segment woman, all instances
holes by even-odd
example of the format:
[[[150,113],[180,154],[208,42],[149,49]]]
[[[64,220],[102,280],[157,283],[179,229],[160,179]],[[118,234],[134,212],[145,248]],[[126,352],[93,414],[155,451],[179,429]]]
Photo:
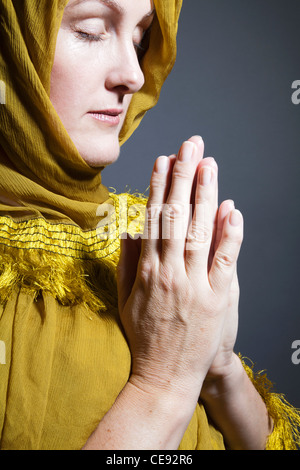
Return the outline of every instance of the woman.
[[[138,126],[146,111],[156,104],[163,83],[174,64],[180,1],[114,0],[4,0],[1,5],[1,78],[6,85],[6,105],[1,107],[1,223],[0,340],[6,344],[6,363],[0,367],[0,424],[2,449],[222,449],[296,448],[298,413],[276,395],[270,393],[262,377],[257,377],[233,352],[237,329],[238,291],[236,265],[243,235],[243,220],[232,201],[224,201],[218,210],[217,164],[212,158],[204,159],[204,142],[198,135],[183,143],[177,155],[157,159],[152,175],[147,214],[142,242],[120,235],[138,232],[138,210],[147,203],[142,197],[110,194],[101,183],[101,169],[119,158],[119,148]]]

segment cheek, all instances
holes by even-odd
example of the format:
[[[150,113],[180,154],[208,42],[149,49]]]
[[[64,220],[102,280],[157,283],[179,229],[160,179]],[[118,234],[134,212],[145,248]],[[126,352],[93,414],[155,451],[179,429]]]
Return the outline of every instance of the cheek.
[[[102,77],[99,73],[99,65],[96,71],[97,62],[93,56],[93,52],[88,50],[81,44],[74,44],[69,34],[64,33],[64,31],[60,31],[58,37],[55,57],[51,75],[51,81],[50,98],[53,105],[59,114],[63,114],[69,109],[75,110],[84,107],[89,96],[99,89]]]

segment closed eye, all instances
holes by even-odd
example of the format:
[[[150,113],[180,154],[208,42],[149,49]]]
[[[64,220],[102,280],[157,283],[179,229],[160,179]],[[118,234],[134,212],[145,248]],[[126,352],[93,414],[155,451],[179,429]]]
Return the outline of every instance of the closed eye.
[[[91,42],[98,42],[103,40],[103,39],[102,35],[96,35],[92,34],[82,31],[76,31],[76,35],[79,39],[84,40]]]

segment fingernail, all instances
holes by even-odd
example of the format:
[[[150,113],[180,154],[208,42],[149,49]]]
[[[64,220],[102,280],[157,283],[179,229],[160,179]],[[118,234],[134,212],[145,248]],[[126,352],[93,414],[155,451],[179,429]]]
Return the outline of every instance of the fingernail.
[[[185,141],[181,148],[179,155],[179,160],[183,162],[188,162],[191,160],[194,150],[195,147],[193,143],[187,141],[186,143]]]
[[[232,200],[228,200],[224,202],[225,207],[226,207],[228,212],[231,211],[233,211],[235,208],[235,202]]]
[[[242,222],[242,216],[241,212],[235,209],[231,213],[230,218],[229,220],[231,225],[235,227],[239,226]]]
[[[159,174],[163,174],[167,173],[167,172],[169,168],[169,158],[165,156],[164,156],[157,158],[156,166],[156,170]]]
[[[200,146],[200,145],[202,146],[204,142],[202,137],[198,135],[194,137],[197,139],[197,145]]]
[[[213,157],[207,157],[207,158],[206,160],[210,162],[210,164],[214,166],[216,168],[218,168],[218,165],[216,161]]]
[[[212,179],[212,172],[211,168],[207,167],[203,167],[201,170],[200,175],[200,184],[203,186],[207,186],[211,183]]]

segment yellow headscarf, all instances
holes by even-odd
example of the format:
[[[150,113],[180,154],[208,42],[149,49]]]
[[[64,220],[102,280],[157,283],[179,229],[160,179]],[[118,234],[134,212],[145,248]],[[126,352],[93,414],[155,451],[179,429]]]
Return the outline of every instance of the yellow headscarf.
[[[120,232],[124,231],[118,222],[127,218],[127,212],[123,215],[120,199],[109,192],[101,182],[101,170],[92,168],[82,159],[50,101],[50,78],[55,52],[57,35],[68,0],[2,0],[0,4],[0,79],[5,85],[5,103],[0,106],[0,304],[8,300],[15,288],[24,288],[36,298],[40,292],[48,292],[63,305],[86,304],[96,312],[116,307],[117,301],[114,279],[115,267],[118,262],[120,243]],[[145,85],[133,98],[120,137],[120,144],[124,143],[138,126],[146,112],[157,103],[162,85],[174,65],[176,54],[176,36],[182,0],[155,0],[156,15],[149,39],[149,47],[142,61],[142,67],[145,77]],[[114,212],[109,228],[112,232],[109,237],[99,236],[99,223],[102,219],[104,202],[109,203]],[[124,195],[129,205],[136,204],[137,198],[133,195]],[[16,203],[5,205],[4,198]],[[97,285],[95,296],[93,290],[92,285]]]
[[[18,202],[16,207],[0,204],[0,213],[12,216],[16,220],[24,220],[43,215],[49,221],[72,221],[84,229],[96,228],[98,218],[96,216],[98,206],[109,198],[108,190],[101,184],[101,171],[92,168],[84,162],[67,133],[49,99],[50,85],[50,76],[54,58],[57,35],[67,0],[2,0],[0,6],[1,27],[0,32],[0,79],[5,85],[5,104],[0,104],[0,194],[10,200]],[[124,143],[138,126],[147,111],[157,103],[162,86],[175,63],[177,26],[182,0],[155,0],[156,16],[152,29],[149,49],[143,59],[142,67],[145,75],[145,86],[133,99],[120,136],[120,145]]]

